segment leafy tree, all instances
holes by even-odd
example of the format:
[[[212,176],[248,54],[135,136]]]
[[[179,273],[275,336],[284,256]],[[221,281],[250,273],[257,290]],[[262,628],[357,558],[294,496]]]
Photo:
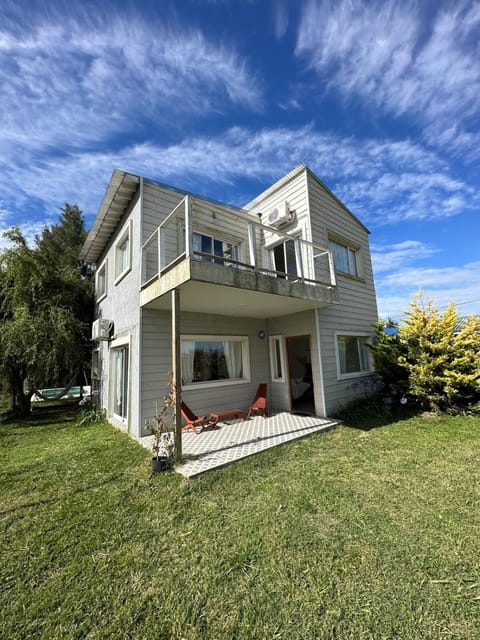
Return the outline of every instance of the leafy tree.
[[[480,393],[480,319],[476,316],[470,316],[461,321],[453,337],[453,355],[449,366],[445,373],[445,393],[451,403],[462,404],[475,401]]]
[[[35,248],[30,248],[20,230],[15,226],[4,234],[12,245],[0,254],[0,318],[2,325],[0,336],[0,368],[10,384],[13,408],[23,415],[29,412],[31,395],[36,388],[59,384],[63,386],[76,370],[89,360],[89,345],[88,334],[93,313],[93,289],[88,270],[77,258],[86,234],[83,217],[77,206],[65,205],[58,225],[45,228],[41,236],[35,238]]]
[[[376,338],[375,342],[371,347],[371,351],[374,361],[376,374],[380,375],[384,385],[384,393],[389,395],[389,393],[402,395],[408,391],[408,373],[405,368],[399,362],[399,358],[406,356],[406,344],[400,339],[398,323],[390,319],[386,320],[387,321],[379,320],[376,326]]]
[[[452,302],[442,316],[431,300],[425,304],[421,293],[414,298],[406,315],[406,321],[399,327],[399,338],[405,343],[406,354],[399,357],[399,362],[409,373],[409,391],[427,406],[438,405],[442,406],[454,403],[465,404],[480,392],[479,341],[478,320],[472,318],[459,330],[460,319],[455,306]]]

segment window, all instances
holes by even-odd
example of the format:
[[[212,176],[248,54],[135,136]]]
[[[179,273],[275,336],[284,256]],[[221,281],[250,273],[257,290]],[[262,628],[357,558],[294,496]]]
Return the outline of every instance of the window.
[[[212,262],[219,264],[225,264],[230,267],[229,260],[238,261],[238,246],[211,236],[195,232],[193,234],[193,250],[195,257],[203,261]],[[199,254],[209,254],[207,255],[197,255]],[[216,256],[215,258],[211,256]]]
[[[277,382],[285,382],[284,372],[285,368],[284,365],[284,354],[282,336],[270,336],[270,360],[272,381]]]
[[[127,345],[112,349],[113,359],[113,406],[112,408],[114,417],[125,423],[127,419],[128,401],[128,354],[129,350]]]
[[[248,349],[248,338],[233,336],[183,336],[181,340],[181,357],[182,385],[195,385],[200,383],[229,384],[242,381],[249,381],[250,377]]]
[[[369,372],[372,370],[368,344],[369,336],[337,335],[337,343],[338,371],[340,376]]]
[[[338,271],[358,277],[357,251],[351,247],[330,239],[329,242],[329,247],[332,252],[335,268]]]
[[[129,224],[116,245],[115,252],[115,280],[116,284],[130,269],[131,263],[131,224]]]
[[[280,272],[276,277],[285,277],[283,274],[287,273],[296,276],[297,274],[297,264],[295,246],[294,240],[288,240],[273,248],[272,251],[274,267],[275,271]]]
[[[107,294],[107,264],[106,262],[97,270],[96,279],[96,291],[97,301],[104,298]]]

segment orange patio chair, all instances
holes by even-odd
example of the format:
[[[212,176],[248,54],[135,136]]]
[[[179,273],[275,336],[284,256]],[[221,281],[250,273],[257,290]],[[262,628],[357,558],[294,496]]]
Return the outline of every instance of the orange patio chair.
[[[256,414],[257,413],[262,414],[265,418],[267,415],[267,383],[261,383],[258,387],[255,397],[250,407],[247,415],[247,419],[249,419],[252,413]]]
[[[186,423],[182,428],[182,431],[186,431],[191,430],[197,434],[200,432],[196,429],[206,426],[208,420],[208,416],[197,416],[182,400],[181,405],[181,412],[182,416]]]

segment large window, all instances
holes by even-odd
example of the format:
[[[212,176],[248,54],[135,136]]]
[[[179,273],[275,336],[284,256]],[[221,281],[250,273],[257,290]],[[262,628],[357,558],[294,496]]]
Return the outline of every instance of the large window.
[[[368,344],[369,336],[340,335],[336,335],[337,343],[338,367],[339,376],[350,375],[368,372],[372,370]]]
[[[248,348],[248,338],[233,336],[183,336],[181,340],[181,352],[182,384],[187,386],[202,383],[223,384],[230,384],[234,382],[246,381],[250,379]]]
[[[295,246],[294,240],[286,240],[286,241],[274,247],[272,251],[274,265],[274,269],[278,272],[277,277],[284,277],[283,274],[287,273],[296,276],[297,274],[297,264]]]
[[[117,243],[115,249],[115,282],[117,282],[130,270],[131,264],[131,225],[129,224]]]
[[[114,417],[126,423],[127,419],[128,401],[128,354],[129,350],[127,345],[112,349],[113,365],[113,405],[112,409]]]
[[[238,261],[238,246],[211,236],[195,232],[193,234],[193,250],[195,257],[203,261],[214,262],[217,264],[224,264],[227,266],[231,266],[231,260]]]
[[[358,276],[357,250],[345,244],[329,239],[329,247],[332,252],[336,271],[355,276]]]

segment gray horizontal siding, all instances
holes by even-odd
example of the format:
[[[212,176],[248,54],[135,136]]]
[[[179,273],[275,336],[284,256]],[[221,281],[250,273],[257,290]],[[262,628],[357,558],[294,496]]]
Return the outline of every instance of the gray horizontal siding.
[[[258,384],[269,381],[268,345],[266,340],[259,340],[257,335],[260,328],[265,329],[265,323],[258,320],[203,314],[183,313],[181,317],[181,334],[213,335],[236,335],[249,337],[251,382],[199,389],[185,390],[183,398],[199,416],[215,411],[232,408],[247,409],[251,402]],[[155,409],[155,402],[162,399],[168,390],[168,383],[171,370],[171,317],[169,312],[165,312],[146,309],[143,312],[142,367],[141,390],[142,424],[146,418],[151,418]]]
[[[368,232],[356,219],[337,202],[319,182],[309,175],[308,179],[311,216],[312,236],[314,242],[327,246],[329,233],[343,238],[353,246],[358,248],[360,278],[353,278],[337,273],[337,304],[318,311],[326,406],[327,413],[335,412],[352,398],[354,393],[351,387],[352,380],[338,380],[336,353],[335,334],[345,332],[372,335],[377,317],[376,301],[368,238]]]

